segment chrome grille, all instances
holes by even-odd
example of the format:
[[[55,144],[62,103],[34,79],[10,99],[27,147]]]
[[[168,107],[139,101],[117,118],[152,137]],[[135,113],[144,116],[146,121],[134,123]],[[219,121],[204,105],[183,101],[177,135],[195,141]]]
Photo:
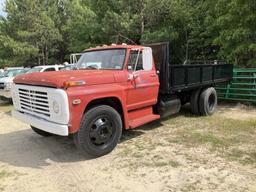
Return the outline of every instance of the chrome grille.
[[[26,89],[18,89],[19,95],[20,105],[22,110],[29,113],[42,115],[48,117],[50,117],[50,112],[49,101],[47,92],[44,92]]]

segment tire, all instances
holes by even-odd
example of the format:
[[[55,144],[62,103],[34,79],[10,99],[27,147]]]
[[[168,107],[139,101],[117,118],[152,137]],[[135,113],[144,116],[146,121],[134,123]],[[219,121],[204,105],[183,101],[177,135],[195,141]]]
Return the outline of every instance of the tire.
[[[54,135],[48,132],[46,132],[44,131],[39,129],[32,126],[31,125],[32,130],[39,135],[44,137],[48,137]]]
[[[211,87],[210,88],[204,89],[201,94],[200,97],[199,103],[199,107],[201,115],[205,116],[209,116],[213,114],[215,112],[217,105],[217,93],[215,89],[216,88]]]
[[[201,91],[201,89],[196,89],[198,90],[193,91],[191,96],[190,101],[191,112],[195,115],[200,115],[199,103],[199,99]]]
[[[74,134],[74,141],[77,147],[86,155],[88,155],[94,158],[98,157],[103,156],[109,153],[115,148],[119,141],[121,137],[122,131],[122,121],[121,117],[117,111],[111,107],[106,105],[100,105],[102,106],[97,106],[91,109],[85,113],[82,119],[80,126],[80,130]]]

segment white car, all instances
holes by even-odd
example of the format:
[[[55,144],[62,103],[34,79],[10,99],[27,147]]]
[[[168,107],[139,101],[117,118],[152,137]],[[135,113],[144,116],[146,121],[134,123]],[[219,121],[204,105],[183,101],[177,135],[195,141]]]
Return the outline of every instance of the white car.
[[[8,70],[4,72],[4,74],[2,78],[0,78],[0,97],[6,98],[7,99],[11,99],[11,88],[13,81],[14,78],[18,75],[20,75],[25,73],[30,69],[24,68],[17,68],[15,69],[8,69]]]
[[[4,77],[4,70],[0,69],[0,78]]]
[[[27,72],[27,73],[40,72],[45,72],[54,71],[58,71],[65,66],[61,65],[46,65],[44,66],[38,66],[34,67]]]

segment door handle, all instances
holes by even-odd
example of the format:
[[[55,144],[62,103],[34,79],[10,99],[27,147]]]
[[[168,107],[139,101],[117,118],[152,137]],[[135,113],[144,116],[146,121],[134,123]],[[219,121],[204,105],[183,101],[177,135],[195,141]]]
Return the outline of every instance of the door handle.
[[[156,77],[156,74],[150,74],[150,77]]]

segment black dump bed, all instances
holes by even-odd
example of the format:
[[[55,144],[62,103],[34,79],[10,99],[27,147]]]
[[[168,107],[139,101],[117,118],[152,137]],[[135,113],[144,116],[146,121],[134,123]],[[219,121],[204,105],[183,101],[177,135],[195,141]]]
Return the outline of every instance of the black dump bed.
[[[152,48],[156,67],[159,72],[160,84],[160,94],[170,94],[187,90],[191,90],[206,86],[214,86],[220,83],[228,83],[232,79],[233,69],[233,65],[227,64],[207,64],[171,65],[169,63],[169,43],[159,43],[155,44],[147,45]]]

